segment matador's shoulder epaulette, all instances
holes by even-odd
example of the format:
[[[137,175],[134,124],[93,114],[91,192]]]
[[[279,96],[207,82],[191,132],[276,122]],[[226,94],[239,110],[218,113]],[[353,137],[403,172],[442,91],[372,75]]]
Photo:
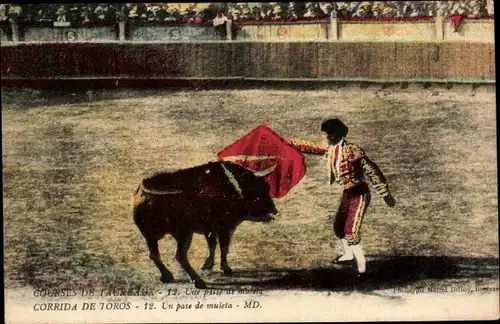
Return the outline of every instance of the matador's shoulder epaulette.
[[[355,161],[366,156],[366,154],[364,150],[359,146],[357,144],[351,143],[346,143],[345,148],[345,152],[351,161]]]

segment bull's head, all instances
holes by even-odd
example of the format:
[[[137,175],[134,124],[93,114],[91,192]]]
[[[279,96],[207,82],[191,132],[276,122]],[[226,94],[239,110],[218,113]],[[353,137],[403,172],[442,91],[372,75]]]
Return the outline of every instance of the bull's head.
[[[275,170],[276,166],[275,165],[267,169],[259,171],[253,171],[251,170],[254,176],[250,179],[248,179],[248,184],[245,184],[245,206],[244,219],[249,221],[262,222],[269,222],[275,219],[272,215],[276,215],[278,211],[270,194],[270,186],[264,178]]]
[[[242,202],[242,209],[240,213],[244,220],[259,222],[268,222],[274,219],[273,215],[277,215],[278,211],[270,194],[270,186],[264,178],[276,169],[276,165],[264,170],[259,171],[255,171],[234,163],[224,164],[223,162],[222,167],[226,175],[238,193]]]

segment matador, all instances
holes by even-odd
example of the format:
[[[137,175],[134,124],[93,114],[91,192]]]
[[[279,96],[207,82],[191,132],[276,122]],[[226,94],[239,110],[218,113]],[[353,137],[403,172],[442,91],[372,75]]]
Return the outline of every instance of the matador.
[[[385,177],[377,165],[370,160],[362,148],[357,145],[346,140],[348,128],[340,119],[328,119],[322,123],[321,130],[328,143],[326,147],[312,142],[301,140],[288,140],[289,144],[306,154],[327,155],[330,185],[337,181],[343,188],[343,193],[340,206],[334,219],[333,226],[334,233],[341,241],[344,250],[343,254],[334,259],[333,263],[343,263],[355,259],[357,266],[358,275],[364,274],[366,270],[366,261],[361,242],[361,225],[371,198],[370,190],[364,175],[367,175],[375,190],[385,201],[389,207],[394,207],[395,201],[390,191]]]

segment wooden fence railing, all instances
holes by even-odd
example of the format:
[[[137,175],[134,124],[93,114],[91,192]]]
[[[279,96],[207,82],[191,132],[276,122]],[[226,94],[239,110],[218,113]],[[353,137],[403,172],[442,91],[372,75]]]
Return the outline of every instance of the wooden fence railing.
[[[239,78],[294,79],[364,78],[411,79],[450,79],[495,80],[495,45],[488,42],[305,42],[237,42],[211,41],[213,42],[147,43],[39,43],[28,44],[18,43],[0,47],[2,80],[17,78],[118,78],[122,77],[145,78]]]

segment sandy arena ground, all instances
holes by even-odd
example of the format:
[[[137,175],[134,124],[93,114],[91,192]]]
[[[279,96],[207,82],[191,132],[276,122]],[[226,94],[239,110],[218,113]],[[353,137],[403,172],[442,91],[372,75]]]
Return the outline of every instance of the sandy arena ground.
[[[430,280],[489,282],[498,282],[497,172],[495,91],[480,88],[474,91],[464,86],[451,89],[390,89],[349,87],[326,90],[129,91],[99,92],[91,103],[78,96],[60,96],[24,91],[7,91],[2,94],[2,144],[4,192],[4,258],[6,287],[49,287],[126,286],[159,287],[159,272],[149,260],[146,245],[131,218],[131,194],[143,177],[160,170],[171,170],[198,165],[215,159],[218,152],[263,122],[284,137],[320,140],[319,125],[326,117],[341,117],[350,127],[350,140],[361,145],[382,170],[397,201],[396,208],[390,209],[374,194],[363,225],[363,241],[372,277],[367,289],[383,289]],[[332,232],[332,218],[341,197],[341,188],[328,186],[323,158],[310,156],[307,160],[309,174],[284,198],[276,201],[281,215],[271,224],[243,223],[233,237],[228,261],[235,271],[234,277],[224,278],[216,265],[212,273],[202,273],[209,284],[227,286],[235,285],[267,288],[350,290],[354,284],[350,269],[333,267],[331,261],[341,249]],[[173,239],[167,237],[159,243],[163,259],[181,285],[188,283],[188,278],[175,261]],[[207,253],[204,237],[195,235],[190,252],[191,263],[198,271]]]

